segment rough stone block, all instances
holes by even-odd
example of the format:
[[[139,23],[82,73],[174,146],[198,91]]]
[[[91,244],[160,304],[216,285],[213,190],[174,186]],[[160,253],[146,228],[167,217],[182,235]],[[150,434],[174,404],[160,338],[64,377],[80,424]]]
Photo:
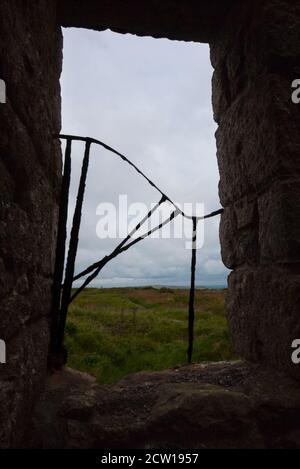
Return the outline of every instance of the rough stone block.
[[[277,75],[270,75],[259,78],[231,106],[222,118],[220,125],[216,133],[217,143],[217,154],[220,173],[220,195],[221,201],[224,206],[239,199],[247,194],[264,190],[276,178],[299,174],[300,170],[300,159],[299,155],[300,135],[296,128],[300,122],[300,118],[297,106],[291,102],[291,88],[289,82]]]
[[[245,264],[256,264],[259,258],[258,243],[258,227],[256,211],[254,202],[248,202],[246,198],[229,207],[225,208],[224,212],[221,217],[220,229],[221,251],[222,259],[224,263],[228,268],[232,269]]]
[[[56,2],[43,0],[22,2],[2,0],[0,4],[0,75],[7,85],[7,103],[0,106],[0,259],[0,338],[7,342],[7,363],[1,365],[0,386],[1,390],[0,405],[1,424],[0,447],[17,446],[23,441],[32,409],[44,384],[48,349],[48,333],[51,308],[51,277],[53,270],[54,252],[55,246],[54,242],[61,169],[60,143],[54,141],[53,134],[60,131],[60,92],[59,79],[61,67],[61,30],[56,24]]]
[[[43,388],[45,381],[47,369],[47,352],[49,337],[49,321],[42,319],[20,330],[18,335],[14,337],[11,341],[7,343],[7,363],[1,372],[1,382],[0,413],[2,422],[0,432],[0,448],[17,447],[21,444],[24,445],[26,440],[26,434],[31,422],[31,415],[35,404]]]
[[[241,64],[247,77],[255,77],[263,73],[275,71],[276,65],[291,65],[291,59],[299,57],[300,53],[299,36],[298,32],[300,15],[300,7],[298,3],[287,0],[264,0],[264,2],[255,2],[251,0],[245,0],[241,2],[236,2],[230,10],[223,27],[219,29],[218,33],[210,44],[210,55],[213,68],[225,63],[228,68],[228,75],[232,81],[241,71]],[[289,66],[280,68],[285,76],[289,71]],[[297,68],[297,62],[293,65]]]
[[[239,355],[250,361],[259,362],[267,366],[276,368],[288,373],[300,380],[300,367],[292,363],[291,357],[293,350],[291,346],[294,339],[300,339],[300,317],[299,313],[300,297],[300,275],[292,272],[287,268],[272,266],[267,267],[241,268],[230,274],[229,279],[229,290],[228,299],[229,321],[234,348]]]
[[[222,22],[224,17],[237,0],[200,0],[190,0],[186,2],[175,2],[171,0],[149,0],[142,2],[138,0],[127,0],[124,4],[124,0],[101,0],[88,0],[83,3],[79,1],[69,0],[60,0],[58,4],[58,20],[64,27],[81,27],[102,30],[109,28],[117,32],[158,37],[166,37],[170,39],[203,42],[208,42],[214,37]]]
[[[294,264],[300,262],[300,227],[299,223],[300,215],[300,182],[292,180],[289,182],[285,182],[278,185],[274,185],[271,190],[262,195],[258,200],[259,214],[259,243],[260,247],[261,263],[270,263],[270,262]]]
[[[228,78],[225,66],[220,65],[216,69],[213,74],[212,83],[212,103],[214,115],[214,120],[218,123],[220,122],[221,118],[230,106],[231,102],[230,90],[228,82]]]

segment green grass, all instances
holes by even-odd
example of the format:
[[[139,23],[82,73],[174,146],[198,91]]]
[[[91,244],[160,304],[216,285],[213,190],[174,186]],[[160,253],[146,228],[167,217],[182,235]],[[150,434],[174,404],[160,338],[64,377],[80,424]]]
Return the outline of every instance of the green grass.
[[[81,294],[70,308],[66,331],[66,341],[69,357],[68,362],[69,366],[95,375],[99,383],[113,383],[129,373],[148,370],[159,370],[186,363],[188,290],[142,288],[144,289],[127,288],[115,289],[87,289]],[[195,305],[195,332],[193,362],[229,360],[236,358],[232,350],[225,314],[225,291],[197,290]]]

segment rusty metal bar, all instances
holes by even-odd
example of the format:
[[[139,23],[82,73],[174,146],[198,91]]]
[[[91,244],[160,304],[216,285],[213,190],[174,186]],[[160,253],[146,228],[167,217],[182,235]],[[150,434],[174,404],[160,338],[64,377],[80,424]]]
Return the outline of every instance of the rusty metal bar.
[[[68,212],[69,194],[71,175],[71,161],[72,139],[68,138],[66,144],[64,165],[61,189],[59,214],[56,251],[55,265],[52,295],[52,319],[51,328],[50,351],[50,359],[57,350],[57,344],[58,338],[57,334],[59,321],[60,304],[61,294],[61,286],[63,277],[67,232],[67,222]]]
[[[63,365],[66,361],[63,344],[66,321],[69,305],[78,295],[100,272],[105,265],[111,260],[134,245],[173,220],[179,214],[193,222],[191,273],[191,282],[189,299],[188,328],[189,343],[187,352],[189,364],[192,360],[194,331],[195,307],[195,286],[197,225],[198,221],[216,216],[222,213],[223,209],[218,210],[202,217],[188,216],[133,163],[124,155],[100,141],[91,138],[68,135],[57,135],[56,137],[67,140],[61,193],[61,197],[58,228],[56,260],[53,287],[53,319],[51,333],[50,356],[59,357],[59,365]],[[96,144],[115,154],[132,167],[153,187],[162,195],[161,199],[122,242],[115,248],[113,252],[74,277],[75,264],[78,246],[82,210],[91,148],[91,144]],[[68,206],[71,172],[71,153],[73,140],[85,142],[85,149],[77,198],[74,214],[66,267],[65,280],[62,284],[66,246]],[[156,209],[164,202],[170,202],[175,209],[169,218],[144,235],[132,240],[133,234],[141,227],[146,220],[150,218]],[[91,274],[76,291],[72,296],[72,282],[91,272]]]
[[[104,258],[88,267],[83,271],[78,274],[74,277],[73,281],[75,281],[88,274],[102,265],[106,258],[113,256],[115,252],[117,252],[121,250],[121,249],[132,237],[141,227],[147,220],[151,218],[151,217],[160,206],[162,204],[165,202],[165,198],[163,196],[161,199],[145,216],[127,236],[124,240],[122,240],[109,256],[105,256]]]
[[[128,164],[139,174],[154,188],[168,201],[178,210],[179,210],[182,216],[188,219],[192,220],[194,217],[186,214],[162,191],[159,187],[126,156],[108,145],[99,140],[88,137],[82,137],[74,135],[69,135],[62,134],[58,135],[55,135],[56,138],[65,139],[71,138],[76,141],[88,142],[101,146],[112,153],[120,157],[124,161]],[[223,213],[224,209],[220,209],[210,213],[201,217],[196,217],[199,220],[210,218]]]
[[[64,284],[61,301],[60,318],[58,328],[58,345],[59,347],[63,345],[65,327],[69,303],[71,295],[73,279],[74,275],[75,263],[78,245],[78,241],[81,219],[84,196],[89,162],[91,142],[87,140],[85,147],[85,151],[83,160],[80,180],[77,197],[76,205],[74,213],[69,247]]]
[[[189,342],[187,354],[188,356],[188,363],[192,362],[193,347],[194,333],[194,321],[195,313],[194,309],[195,295],[195,282],[196,260],[196,253],[197,249],[196,245],[197,235],[197,218],[194,216],[193,221],[192,249],[191,273],[191,281],[189,301],[189,317],[188,324]]]
[[[150,235],[159,230],[172,221],[179,213],[174,211],[167,220],[166,220],[159,225],[154,228],[144,235],[132,240],[129,244],[125,245],[123,241],[110,255],[106,256],[100,261],[94,265],[94,269],[96,269],[84,282],[75,292],[70,299],[70,303],[91,283],[97,276],[103,268],[108,262],[127,250]],[[79,274],[76,278],[82,277],[84,275]],[[86,271],[91,272],[89,267]],[[127,240],[130,236],[126,238]]]

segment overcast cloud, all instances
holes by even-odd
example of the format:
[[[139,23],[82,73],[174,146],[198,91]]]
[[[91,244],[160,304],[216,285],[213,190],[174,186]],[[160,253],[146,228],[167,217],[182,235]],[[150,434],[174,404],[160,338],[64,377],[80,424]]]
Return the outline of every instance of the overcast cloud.
[[[211,98],[211,69],[208,46],[204,45],[115,34],[109,31],[98,32],[76,29],[64,30],[64,67],[61,81],[63,102],[63,132],[98,138],[124,153],[148,175],[177,203],[204,203],[206,213],[219,208],[218,187],[218,173],[214,135],[216,128],[212,115]],[[129,203],[143,202],[149,206],[160,199],[160,195],[129,167],[116,157],[101,148],[93,147],[80,235],[80,244],[76,269],[77,272],[111,251],[119,240],[99,239],[96,234],[96,227],[99,220],[96,210],[99,203],[110,202],[118,207],[119,194],[127,194]],[[186,239],[147,239],[109,263],[93,286],[170,285],[188,285],[190,273],[190,250],[185,248]],[[219,221],[219,217],[206,221],[204,228],[204,245],[198,252],[197,285],[225,285],[228,272],[221,262],[218,233]],[[71,213],[74,206],[75,186],[78,180],[83,148],[82,144],[75,144],[73,156],[73,176]]]

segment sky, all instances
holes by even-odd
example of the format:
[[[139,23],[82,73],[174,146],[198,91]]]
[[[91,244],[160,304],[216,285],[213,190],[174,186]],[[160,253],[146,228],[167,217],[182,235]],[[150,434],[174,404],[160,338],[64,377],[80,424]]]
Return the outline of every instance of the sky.
[[[100,32],[72,28],[64,30],[64,53],[63,72],[61,80],[63,114],[62,133],[95,137],[126,155],[176,203],[191,215],[219,209],[218,184],[219,177],[214,136],[216,125],[213,120],[211,100],[211,87],[212,69],[207,45],[117,34],[110,31]],[[93,146],[87,182],[76,267],[76,273],[111,252],[122,239],[115,236],[139,219],[160,198],[160,194],[120,159],[102,148]],[[164,237],[145,239],[107,265],[92,285],[98,287],[160,285],[188,286],[190,279],[191,252],[190,248],[191,222],[186,219],[183,229],[185,236],[169,236],[165,228]],[[196,283],[203,286],[225,286],[228,273],[221,260],[219,237],[219,216],[198,225],[198,239]],[[72,218],[84,147],[80,142],[72,146],[72,181],[69,212],[69,226]],[[167,218],[172,208],[169,203],[157,216],[157,220]],[[128,210],[124,210],[125,196],[127,201]],[[178,216],[176,227],[181,226]],[[105,237],[109,227],[110,237]],[[123,202],[120,206],[120,195]]]

